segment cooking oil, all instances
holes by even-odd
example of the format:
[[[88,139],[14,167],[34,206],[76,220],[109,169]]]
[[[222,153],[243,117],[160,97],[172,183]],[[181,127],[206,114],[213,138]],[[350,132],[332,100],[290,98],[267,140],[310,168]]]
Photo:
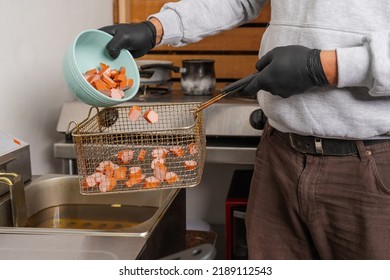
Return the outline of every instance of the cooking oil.
[[[43,209],[29,218],[27,222],[27,227],[52,228],[75,229],[106,230],[114,230],[132,227],[149,219],[156,211],[158,207],[151,207],[115,204],[109,205],[70,204],[64,204]]]

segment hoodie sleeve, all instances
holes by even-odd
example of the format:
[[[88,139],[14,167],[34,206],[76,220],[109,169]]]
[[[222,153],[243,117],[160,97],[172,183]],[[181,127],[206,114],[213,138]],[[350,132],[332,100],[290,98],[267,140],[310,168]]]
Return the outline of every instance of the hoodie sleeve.
[[[160,12],[149,17],[156,17],[162,24],[164,29],[164,33],[161,44],[165,45],[168,44],[175,46],[180,46],[199,41],[204,38],[235,27],[256,18],[259,15],[261,7],[265,5],[267,0],[184,0],[176,2],[168,3],[163,6]]]
[[[366,35],[363,40],[362,45],[350,48],[343,48],[337,49],[338,71],[338,87],[352,87],[361,86],[369,88],[369,94],[372,96],[390,96],[390,31],[384,30]]]

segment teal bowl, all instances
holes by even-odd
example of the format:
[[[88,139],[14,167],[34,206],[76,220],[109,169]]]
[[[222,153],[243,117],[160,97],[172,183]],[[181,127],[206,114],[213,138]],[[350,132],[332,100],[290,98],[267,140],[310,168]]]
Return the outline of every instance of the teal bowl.
[[[91,29],[92,30],[86,30],[79,34],[68,48],[63,61],[63,74],[65,81],[69,88],[76,98],[83,102],[92,106],[103,107],[107,107],[117,105],[122,103],[128,101],[136,95],[139,89],[140,81],[140,77],[137,65],[131,54],[126,50],[122,50],[118,58],[114,59],[107,53],[106,48],[107,43],[112,39],[111,35],[103,31]],[[88,70],[99,67],[100,63],[104,63],[110,66],[111,69],[120,69],[122,66],[126,68],[126,77],[133,79],[133,83],[132,87],[124,91],[125,95],[122,99],[115,99],[104,95],[87,82],[83,75]]]

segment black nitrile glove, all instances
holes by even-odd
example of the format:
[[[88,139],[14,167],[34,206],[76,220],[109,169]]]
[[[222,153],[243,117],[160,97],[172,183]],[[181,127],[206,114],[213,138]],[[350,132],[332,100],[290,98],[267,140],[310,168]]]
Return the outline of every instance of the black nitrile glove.
[[[121,24],[117,24],[103,27],[99,29],[112,35],[113,37],[106,47],[109,54],[114,58],[118,57],[122,49],[127,49],[135,59],[142,56],[149,52],[156,44],[156,28],[150,21],[146,21],[141,23]]]
[[[291,46],[279,47],[275,48],[264,55],[256,64],[256,69],[259,71],[249,84],[239,93],[242,95],[254,95],[260,90],[264,90],[276,95],[286,98],[296,94],[302,93],[313,87],[320,86],[327,86],[328,82],[321,64],[320,57],[320,50],[316,49],[310,49],[304,46],[292,45]]]

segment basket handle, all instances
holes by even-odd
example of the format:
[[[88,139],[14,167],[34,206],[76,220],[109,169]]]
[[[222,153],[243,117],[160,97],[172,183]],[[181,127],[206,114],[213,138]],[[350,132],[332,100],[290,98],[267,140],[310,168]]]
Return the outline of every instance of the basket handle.
[[[241,91],[245,86],[251,82],[258,72],[249,75],[230,84],[221,89],[221,93],[217,95],[211,99],[203,103],[195,110],[195,114],[199,113],[201,111],[206,108],[225,97],[226,96],[232,93],[235,93]]]
[[[66,133],[67,135],[72,133],[75,129],[79,129],[79,126],[83,124],[90,119],[91,114],[93,109],[96,109],[97,111],[97,115],[99,112],[99,108],[94,106],[90,108],[86,119],[85,119],[80,123],[79,123],[76,121],[71,121],[68,125],[68,127]],[[73,124],[75,124],[75,126],[74,128],[70,130],[70,126]]]

